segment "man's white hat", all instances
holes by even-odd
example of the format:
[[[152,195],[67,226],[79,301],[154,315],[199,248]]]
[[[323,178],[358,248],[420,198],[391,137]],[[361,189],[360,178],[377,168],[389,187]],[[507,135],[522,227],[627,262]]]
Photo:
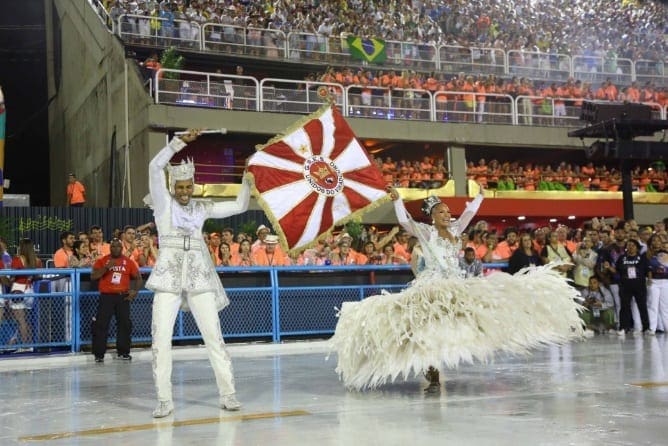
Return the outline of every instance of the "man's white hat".
[[[268,227],[262,224],[256,229],[256,235],[260,233],[260,231],[265,230],[270,231]]]
[[[272,235],[270,234],[269,236],[268,234],[264,240],[265,245],[266,244],[277,244],[279,243],[279,239],[277,235]]]

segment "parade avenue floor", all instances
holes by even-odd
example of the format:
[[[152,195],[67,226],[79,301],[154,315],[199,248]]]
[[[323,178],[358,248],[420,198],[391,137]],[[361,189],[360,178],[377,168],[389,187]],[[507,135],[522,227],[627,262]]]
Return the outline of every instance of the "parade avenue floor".
[[[237,394],[244,407],[237,413],[219,410],[214,377],[203,347],[174,348],[174,415],[156,421],[150,415],[155,405],[150,350],[134,350],[132,363],[115,360],[109,352],[104,364],[95,364],[91,355],[31,356],[3,355],[0,361],[0,444],[87,445],[320,445],[668,445],[668,343],[666,336],[644,337],[602,335],[560,347],[544,347],[525,357],[499,356],[493,363],[468,365],[441,374],[442,389],[439,395],[424,394],[425,380],[417,377],[363,393],[346,391],[335,373],[336,357],[327,358],[326,341],[308,341],[280,344],[235,344],[228,346],[235,369]]]

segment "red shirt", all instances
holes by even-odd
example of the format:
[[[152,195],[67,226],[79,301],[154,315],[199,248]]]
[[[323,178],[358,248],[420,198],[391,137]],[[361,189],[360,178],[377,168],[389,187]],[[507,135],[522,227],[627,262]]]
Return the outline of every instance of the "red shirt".
[[[12,258],[11,269],[27,269],[23,262],[22,258],[20,256],[16,256]],[[32,276],[23,276],[15,275],[15,282],[17,283],[24,284],[28,284],[32,283]],[[42,268],[42,262],[38,257],[37,261],[36,268]]]
[[[99,280],[99,290],[101,294],[116,294],[127,293],[130,288],[130,279],[139,276],[139,271],[137,265],[133,260],[126,256],[122,256],[111,260],[115,261],[115,266],[105,272]],[[110,254],[97,259],[93,266],[94,269],[104,268],[107,263],[111,258]]]

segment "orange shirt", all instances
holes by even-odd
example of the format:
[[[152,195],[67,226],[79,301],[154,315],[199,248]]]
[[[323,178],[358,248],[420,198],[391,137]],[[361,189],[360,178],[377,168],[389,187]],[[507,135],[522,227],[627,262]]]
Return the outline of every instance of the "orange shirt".
[[[91,241],[90,244],[90,249],[91,255],[95,258],[106,255],[110,255],[110,244],[108,243],[102,242],[98,245],[97,243]]]
[[[467,243],[467,247],[470,247],[474,249],[475,253],[475,257],[478,259],[482,259],[485,255],[487,253],[488,249],[487,245],[485,243],[481,243],[481,244],[477,246],[471,241]]]
[[[498,255],[498,257],[505,260],[510,258],[519,245],[518,243],[511,247],[506,241],[501,241],[503,242],[498,243],[497,247],[496,247],[494,252]]]
[[[67,187],[68,204],[72,205],[75,204],[85,203],[85,187],[78,180],[73,183],[69,183]]]
[[[67,268],[69,265],[69,257],[74,254],[70,249],[61,248],[55,252],[53,257],[54,263],[55,268]]]
[[[268,255],[265,249],[259,249],[253,254],[252,258],[256,266],[287,266],[291,264],[290,260],[280,251],[278,249],[271,254]]]
[[[411,261],[411,255],[409,251],[408,250],[408,244],[402,244],[398,242],[395,242],[393,246],[394,246],[395,255],[401,256],[409,262]]]

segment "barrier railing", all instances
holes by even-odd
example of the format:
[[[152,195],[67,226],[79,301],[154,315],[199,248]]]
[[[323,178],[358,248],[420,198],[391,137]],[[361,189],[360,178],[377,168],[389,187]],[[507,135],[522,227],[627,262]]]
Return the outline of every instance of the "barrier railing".
[[[464,72],[469,73],[480,73],[501,75],[507,73],[506,58],[506,54],[504,50],[496,48],[467,47],[452,45],[443,45],[438,47],[438,65],[437,69],[445,72],[452,73]]]
[[[629,59],[610,57],[601,57],[589,55],[579,55],[573,57],[573,75],[579,80],[597,83],[603,82],[609,78],[616,83],[630,84],[634,80],[633,71],[634,71],[633,62]]]
[[[413,277],[408,265],[371,266],[367,265],[345,266],[230,267],[217,267],[231,304],[219,314],[223,333],[226,338],[263,339],[279,342],[286,337],[333,334],[336,324],[336,310],[346,301],[358,301],[384,291],[395,292],[404,288]],[[0,295],[3,312],[0,321],[0,351],[45,351],[62,350],[76,352],[88,347],[92,341],[92,319],[96,313],[99,296],[96,283],[90,280],[91,269],[62,269],[3,270],[3,276],[33,276],[34,293],[10,294],[6,287]],[[142,289],[131,305],[132,341],[135,346],[150,343],[153,291]],[[191,313],[180,312],[175,323],[173,339],[179,341],[197,340],[202,338]],[[108,343],[115,343],[116,325],[113,319],[109,328]],[[487,268],[505,268],[505,263],[483,264]],[[151,268],[140,268],[144,278],[150,273]]]
[[[130,43],[166,47],[174,46],[180,48],[201,49],[201,28],[198,23],[191,21],[176,19],[172,21],[155,16],[124,14],[118,18],[117,27],[117,32],[120,38]]]
[[[436,122],[491,123],[496,124],[575,127],[583,125],[580,119],[582,98],[530,96],[521,95],[514,98],[509,94],[481,93],[470,91],[437,91],[433,93],[427,90],[380,87],[365,85],[350,85],[345,87],[339,83],[266,78],[259,82],[254,77],[190,71],[161,69],[156,74],[153,93],[156,103],[242,110],[305,114],[312,113],[323,104],[322,89],[326,89],[325,93],[333,97],[345,116],[397,120],[422,120]],[[654,102],[644,102],[652,107],[652,119],[666,119],[666,107]]]
[[[271,78],[265,78],[260,83],[260,111],[265,111],[287,113],[309,114],[317,110],[323,103],[319,90],[321,88],[327,89],[327,93],[334,97],[337,105],[340,109],[344,110],[346,106],[345,98],[343,94],[344,90],[342,85],[335,83],[291,80]]]
[[[259,83],[255,77],[179,70],[161,69],[156,74],[154,92],[155,103],[165,103],[169,104],[244,110],[258,110],[258,91]]]

